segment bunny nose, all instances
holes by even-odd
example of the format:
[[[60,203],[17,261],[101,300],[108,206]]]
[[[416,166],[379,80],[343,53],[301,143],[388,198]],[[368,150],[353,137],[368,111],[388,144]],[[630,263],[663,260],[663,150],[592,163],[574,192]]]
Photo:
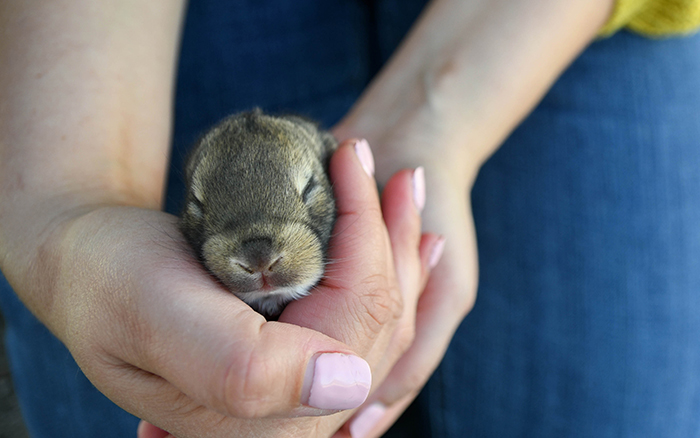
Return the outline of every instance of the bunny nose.
[[[264,238],[256,238],[247,240],[242,243],[242,252],[245,262],[242,267],[252,273],[259,272],[272,271],[276,263],[280,260],[281,256],[272,249],[272,239],[263,237]]]

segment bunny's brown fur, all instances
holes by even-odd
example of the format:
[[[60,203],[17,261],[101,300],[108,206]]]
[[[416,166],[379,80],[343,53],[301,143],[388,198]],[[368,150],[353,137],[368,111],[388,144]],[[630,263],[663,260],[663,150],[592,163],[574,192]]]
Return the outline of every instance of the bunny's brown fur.
[[[185,206],[181,216],[180,228],[204,265],[237,296],[259,312],[269,316],[278,314],[287,302],[307,294],[323,275],[327,247],[335,218],[335,205],[327,173],[327,163],[337,144],[332,135],[317,128],[316,124],[300,117],[292,116],[273,117],[256,110],[229,116],[205,134],[194,148],[186,165],[187,192]]]

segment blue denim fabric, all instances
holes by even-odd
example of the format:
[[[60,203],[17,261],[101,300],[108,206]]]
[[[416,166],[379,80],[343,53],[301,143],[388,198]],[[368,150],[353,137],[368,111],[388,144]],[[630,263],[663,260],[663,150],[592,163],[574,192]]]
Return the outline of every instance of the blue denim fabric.
[[[481,280],[477,305],[459,329],[444,361],[410,412],[421,414],[412,435],[423,437],[696,437],[700,435],[700,132],[700,37],[655,42],[622,32],[610,39],[594,43],[566,72],[531,115],[483,168],[472,194],[480,250]],[[202,131],[228,113],[257,106],[272,111],[295,111],[318,119],[328,126],[340,118],[392,52],[423,6],[424,0],[390,0],[368,1],[281,0],[239,2],[192,0],[189,6],[177,81],[173,154],[166,210],[179,210],[183,189],[180,169],[188,147]],[[62,345],[24,308],[4,282],[0,282],[0,301],[7,324],[7,346],[17,391],[33,438],[134,437],[137,419],[119,409],[92,387]]]
[[[4,278],[0,275],[0,301],[6,325],[6,351],[10,364],[14,386],[28,431],[32,438],[85,438],[98,436],[112,438],[134,437],[138,419],[119,408],[93,387],[78,367],[66,348],[19,302]],[[0,437],[4,436],[1,429]]]
[[[481,269],[480,291],[474,310],[461,325],[442,364],[430,382],[421,401],[433,437],[569,437],[700,437],[700,36],[656,42],[625,33],[594,44],[563,75],[528,119],[517,129],[481,171],[472,194]]]
[[[199,135],[225,115],[259,106],[270,112],[292,112],[312,117],[328,127],[338,121],[350,107],[392,52],[421,10],[426,0],[394,0],[377,2],[358,0],[329,1],[317,0],[273,0],[257,2],[193,1],[190,5],[182,45],[175,110],[174,145],[166,210],[172,212],[180,211],[184,188],[182,169],[189,148]]]
[[[375,7],[370,1],[346,0],[331,2],[324,0],[274,0],[234,2],[219,0],[192,0],[189,5],[178,70],[172,161],[165,210],[175,213],[179,211],[183,194],[182,167],[188,148],[204,130],[229,113],[259,106],[270,111],[289,111],[311,116],[329,125],[338,120],[349,108],[391,52],[386,43],[396,44],[420,11],[424,1],[398,1]],[[6,345],[16,390],[29,431],[33,438],[120,438],[134,436],[138,419],[123,411],[98,392],[83,375],[64,346],[45,329],[18,300],[5,280],[0,275],[0,304],[7,324]],[[388,22],[380,36],[378,20]]]

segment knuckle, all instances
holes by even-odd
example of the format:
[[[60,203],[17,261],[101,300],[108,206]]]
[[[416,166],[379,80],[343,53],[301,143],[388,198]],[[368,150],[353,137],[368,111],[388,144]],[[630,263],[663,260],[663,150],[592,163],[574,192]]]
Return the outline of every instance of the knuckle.
[[[471,312],[475,304],[475,296],[472,294],[471,296],[467,297],[464,300],[463,299],[461,305],[457,307],[462,315],[466,315]]]
[[[454,295],[454,309],[462,316],[464,316],[471,312],[475,304],[476,298],[476,285],[473,287],[469,287],[459,288]]]
[[[235,358],[230,364],[224,379],[224,408],[228,414],[238,418],[258,418],[269,415],[270,399],[275,390],[269,385],[275,381],[269,362],[253,350],[245,359]]]
[[[403,301],[396,288],[390,287],[386,278],[382,275],[376,275],[366,279],[363,283],[363,287],[369,291],[359,296],[357,312],[358,320],[363,321],[371,332],[379,332],[382,328],[388,324],[398,320],[403,312]]]
[[[425,384],[430,374],[430,373],[425,370],[421,367],[417,367],[406,372],[399,381],[399,382],[389,396],[392,402],[397,401],[409,395],[417,395]]]
[[[450,284],[445,293],[440,294],[441,299],[440,301],[444,308],[451,316],[460,317],[460,321],[465,316],[473,309],[476,300],[477,282],[473,280],[473,284],[462,285],[456,284]],[[428,288],[432,287],[429,283]]]
[[[195,418],[207,409],[196,403],[186,395],[180,392],[176,394],[167,396],[159,400],[159,405],[163,407],[163,413],[168,416],[184,419]]]
[[[398,327],[395,335],[396,343],[400,353],[402,354],[408,350],[411,346],[415,338],[415,326],[412,324],[403,324]]]

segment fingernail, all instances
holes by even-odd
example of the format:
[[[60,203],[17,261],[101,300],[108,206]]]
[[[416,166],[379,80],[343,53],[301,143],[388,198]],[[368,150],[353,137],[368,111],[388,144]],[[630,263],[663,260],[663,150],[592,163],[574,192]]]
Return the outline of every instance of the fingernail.
[[[145,437],[154,438],[160,438],[168,436],[169,434],[168,432],[157,427],[143,420],[142,419],[138,426],[137,431],[137,437],[140,438]]]
[[[426,200],[424,168],[422,166],[415,169],[413,173],[413,197],[416,208],[420,211],[422,211],[425,205]]]
[[[355,143],[354,148],[363,168],[367,174],[371,177],[373,177],[375,169],[373,156],[370,147],[366,139],[361,139]]]
[[[375,402],[359,413],[354,419],[350,425],[349,430],[352,438],[364,438],[374,427],[384,415],[386,411],[386,407],[380,402]]]
[[[430,256],[428,264],[431,269],[435,267],[441,259],[444,249],[445,242],[445,238],[441,236],[436,242],[433,247]]]
[[[336,410],[354,409],[362,405],[368,396],[371,385],[371,371],[367,362],[356,356],[339,353],[325,353],[318,356],[313,363],[313,370],[308,391],[308,398],[305,404],[309,406],[321,409]]]

